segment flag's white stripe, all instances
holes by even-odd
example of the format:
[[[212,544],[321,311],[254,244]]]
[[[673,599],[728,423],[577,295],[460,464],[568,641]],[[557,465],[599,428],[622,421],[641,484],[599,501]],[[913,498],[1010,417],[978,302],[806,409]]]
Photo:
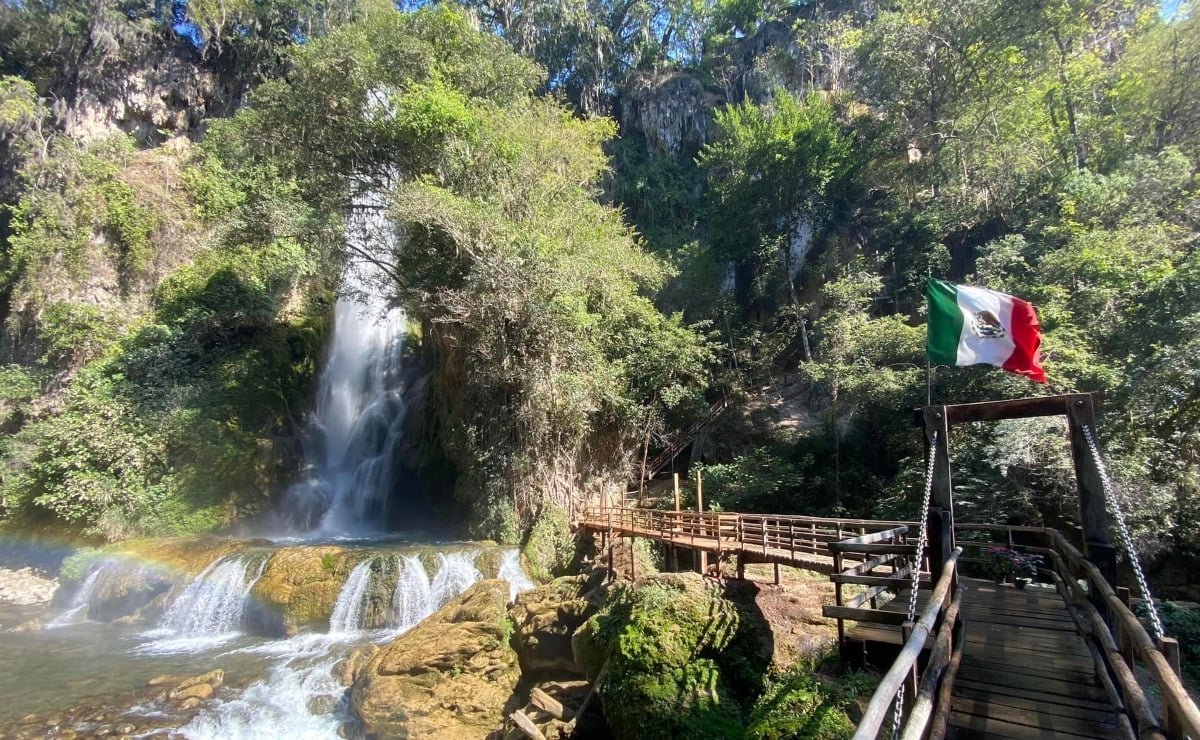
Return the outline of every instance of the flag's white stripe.
[[[1000,366],[1014,353],[1015,345],[1012,335],[1012,301],[1010,296],[981,288],[959,285],[957,289],[957,304],[965,316],[957,353],[957,365],[964,366],[983,363]],[[1004,330],[1004,337],[980,336],[976,329],[976,317],[984,310],[994,313]]]

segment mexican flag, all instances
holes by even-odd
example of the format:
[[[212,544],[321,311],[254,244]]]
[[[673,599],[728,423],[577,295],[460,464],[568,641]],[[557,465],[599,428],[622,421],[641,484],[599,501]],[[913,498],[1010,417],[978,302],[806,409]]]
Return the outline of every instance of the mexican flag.
[[[1038,351],[1041,340],[1040,326],[1032,304],[1012,296],[983,288],[960,285],[930,278],[928,282],[928,299],[929,303],[927,353],[931,364],[962,366],[990,364],[1043,383],[1047,382]]]

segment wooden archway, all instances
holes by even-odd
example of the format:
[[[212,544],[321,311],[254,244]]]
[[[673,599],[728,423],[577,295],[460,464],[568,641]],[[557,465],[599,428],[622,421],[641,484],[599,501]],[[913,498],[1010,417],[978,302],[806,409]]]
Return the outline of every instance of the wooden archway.
[[[1084,428],[1090,428],[1095,435],[1096,394],[1067,394],[1053,396],[962,404],[928,406],[916,410],[917,422],[924,430],[926,461],[933,455],[933,487],[927,525],[931,570],[935,580],[954,547],[954,523],[949,444],[949,428],[957,423],[1063,415],[1068,419],[1072,457],[1077,481],[1085,555],[1114,586],[1116,578],[1116,555],[1110,537],[1102,477],[1089,449]]]

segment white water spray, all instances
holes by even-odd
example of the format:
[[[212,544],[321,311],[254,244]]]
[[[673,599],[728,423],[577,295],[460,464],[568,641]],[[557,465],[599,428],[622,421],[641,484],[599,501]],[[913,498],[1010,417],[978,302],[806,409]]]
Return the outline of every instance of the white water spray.
[[[371,567],[376,558],[371,558],[360,563],[353,569],[338,595],[330,621],[329,634],[342,634],[358,632],[364,628],[363,621],[365,616],[364,597],[370,585],[372,574]]]
[[[79,623],[87,621],[88,612],[91,602],[104,578],[107,570],[113,562],[109,560],[100,560],[92,563],[78,590],[74,595],[68,609],[46,624],[46,628],[55,628]]]
[[[216,560],[201,572],[170,605],[160,621],[162,631],[183,637],[214,637],[237,633],[240,628],[251,589],[261,575],[266,563],[265,559],[259,561],[255,575],[249,576],[251,559],[240,556],[229,556]]]
[[[417,555],[410,555],[398,559],[397,566],[398,576],[392,602],[394,625],[400,631],[411,629],[432,612],[431,583],[424,566]]]
[[[525,573],[520,563],[520,553],[518,549],[511,549],[505,553],[498,572],[497,577],[508,582],[510,589],[510,600],[515,600],[518,593],[534,588],[536,586]]]
[[[474,565],[479,553],[475,551],[468,552],[438,553],[439,568],[432,581],[430,591],[431,613],[439,609],[456,596],[464,592],[474,583],[484,578],[482,574]]]

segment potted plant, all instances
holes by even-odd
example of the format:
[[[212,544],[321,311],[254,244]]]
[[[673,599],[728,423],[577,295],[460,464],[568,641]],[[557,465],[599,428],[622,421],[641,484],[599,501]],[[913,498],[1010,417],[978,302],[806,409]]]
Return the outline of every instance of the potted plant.
[[[1015,585],[1018,589],[1022,589],[1032,580],[1036,578],[1038,569],[1042,562],[1042,556],[1035,554],[1014,554],[1013,563],[1014,581]]]
[[[992,576],[995,584],[999,585],[1005,582],[1008,576],[1014,573],[1014,558],[1016,554],[1007,548],[997,545],[987,547],[985,552],[988,570]]]

